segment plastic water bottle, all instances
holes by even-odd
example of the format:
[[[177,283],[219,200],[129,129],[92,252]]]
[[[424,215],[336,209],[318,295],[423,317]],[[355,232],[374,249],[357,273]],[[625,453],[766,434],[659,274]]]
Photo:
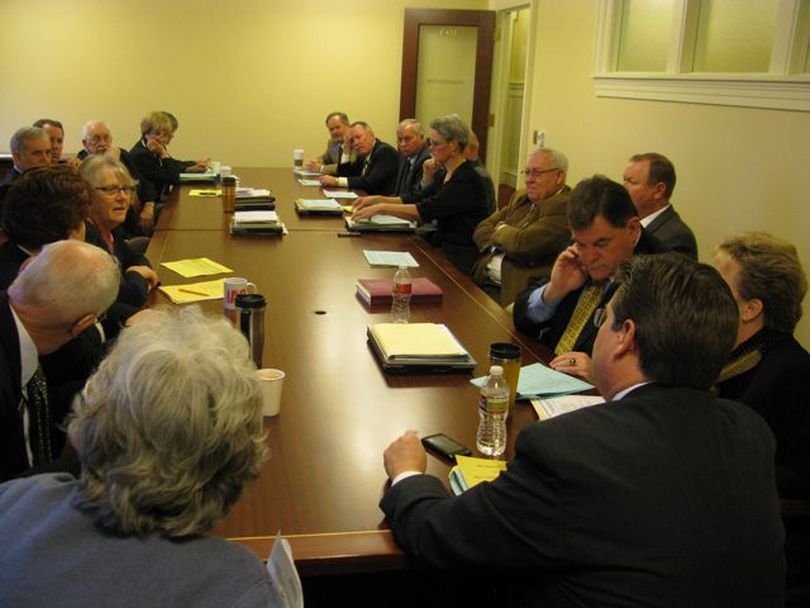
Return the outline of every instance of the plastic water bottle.
[[[408,323],[410,314],[410,304],[412,285],[410,275],[407,266],[399,266],[393,278],[392,302],[391,313],[393,323]]]
[[[509,388],[503,376],[503,370],[502,366],[492,365],[486,384],[481,388],[479,403],[479,412],[480,420],[477,435],[476,447],[484,456],[499,457],[504,453],[506,446],[506,423],[509,407]]]

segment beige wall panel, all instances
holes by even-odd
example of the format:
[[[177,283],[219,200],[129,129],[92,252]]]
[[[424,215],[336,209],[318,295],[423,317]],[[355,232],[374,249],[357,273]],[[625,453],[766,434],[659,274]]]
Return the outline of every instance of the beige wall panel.
[[[211,156],[233,165],[288,165],[294,147],[304,147],[307,155],[321,153],[327,137],[323,119],[330,110],[345,110],[351,118],[368,120],[382,138],[392,143],[398,118],[404,7],[436,7],[431,0],[294,0],[237,0],[229,3],[183,0],[102,1],[98,0],[3,0],[0,4],[0,151],[8,151],[8,139],[16,128],[44,116],[61,119],[66,125],[66,152],[80,148],[79,129],[86,119],[97,118],[108,121],[117,144],[128,149],[139,138],[139,119],[150,109],[168,109],[177,115],[181,125],[171,150],[178,157]],[[441,8],[487,9],[487,0],[442,0]]]
[[[805,268],[810,274],[810,119],[808,113],[594,97],[592,80],[597,0],[539,0],[530,128],[545,128],[546,145],[564,150],[571,162],[571,184],[598,171],[618,180],[628,157],[635,152],[659,151],[672,159],[679,177],[672,202],[696,233],[702,262],[710,260],[711,248],[724,236],[736,230],[763,229],[793,241],[798,248]],[[804,345],[810,347],[810,309],[796,332]]]

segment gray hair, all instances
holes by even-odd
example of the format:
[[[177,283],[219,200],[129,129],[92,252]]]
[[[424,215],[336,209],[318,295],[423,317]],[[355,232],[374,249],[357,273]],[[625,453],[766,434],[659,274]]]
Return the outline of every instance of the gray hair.
[[[116,532],[143,536],[155,532],[171,538],[200,534],[210,529],[240,496],[244,484],[257,477],[268,452],[262,423],[260,390],[246,340],[222,317],[205,317],[196,306],[184,309],[158,310],[122,332],[114,346],[74,403],[74,416],[69,425],[68,434],[78,453],[82,464],[81,493],[75,504],[92,511],[101,525]]]
[[[114,258],[101,248],[76,240],[62,240],[43,246],[41,251],[24,267],[7,291],[13,301],[37,307],[50,313],[48,323],[54,326],[73,323],[89,313],[99,316],[111,306],[117,296],[120,280],[120,270]]]
[[[470,129],[458,114],[452,114],[445,116],[436,118],[430,124],[430,128],[435,130],[447,141],[457,141],[459,148],[459,152],[463,152],[469,142],[470,136]]]
[[[408,118],[403,120],[399,123],[398,128],[399,129],[409,128],[413,130],[415,134],[421,137],[424,137],[424,130],[420,122],[413,118]]]
[[[551,148],[535,147],[530,156],[531,157],[538,155],[543,155],[550,159],[553,165],[557,167],[561,171],[567,175],[568,169],[568,158],[561,152]]]
[[[104,121],[96,120],[89,120],[82,126],[81,131],[81,137],[82,141],[88,139],[91,128],[92,129],[98,125],[103,125],[109,129],[108,125]]]
[[[31,140],[38,139],[46,139],[50,144],[50,137],[46,131],[39,127],[27,126],[19,129],[13,134],[10,140],[10,148],[12,153],[21,153],[26,143]]]
[[[84,159],[79,167],[79,171],[82,177],[89,183],[91,187],[96,187],[100,184],[102,171],[109,168],[116,176],[121,179],[128,185],[133,187],[138,183],[132,177],[125,165],[119,160],[113,157],[102,154],[91,154]]]

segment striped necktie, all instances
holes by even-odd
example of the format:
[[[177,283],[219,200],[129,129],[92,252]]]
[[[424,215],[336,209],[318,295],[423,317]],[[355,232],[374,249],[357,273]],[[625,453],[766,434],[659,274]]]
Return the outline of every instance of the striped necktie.
[[[607,283],[592,284],[584,290],[570,318],[567,326],[556,346],[554,350],[555,355],[559,355],[572,350],[581,332],[597,307],[603,296]]]

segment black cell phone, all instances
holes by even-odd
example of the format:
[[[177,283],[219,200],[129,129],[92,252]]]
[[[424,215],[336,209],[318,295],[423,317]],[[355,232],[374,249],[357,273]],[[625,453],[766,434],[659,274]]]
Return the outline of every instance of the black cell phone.
[[[429,449],[449,460],[455,461],[455,455],[461,455],[468,456],[472,453],[469,448],[445,435],[439,433],[428,436],[422,438],[421,441],[425,448]]]

